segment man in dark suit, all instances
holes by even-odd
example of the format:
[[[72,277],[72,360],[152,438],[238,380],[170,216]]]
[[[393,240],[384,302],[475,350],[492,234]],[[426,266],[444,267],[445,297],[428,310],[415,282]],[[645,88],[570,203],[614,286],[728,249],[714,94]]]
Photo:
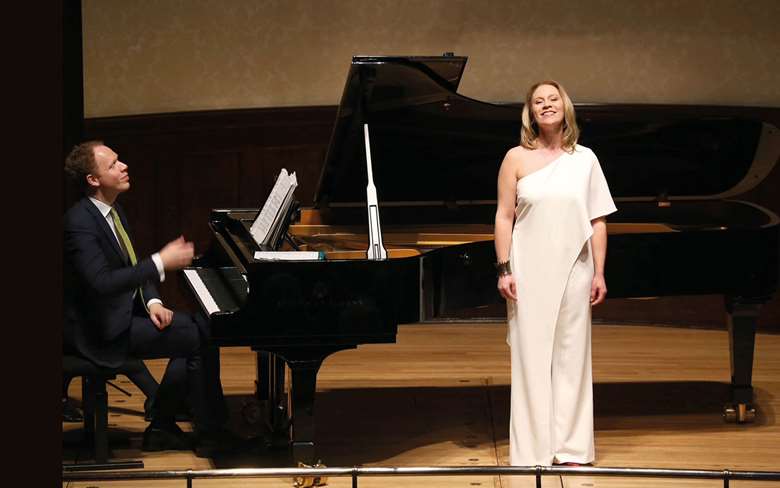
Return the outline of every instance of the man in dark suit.
[[[64,216],[64,343],[79,354],[101,366],[116,367],[130,357],[144,359],[171,358],[156,394],[152,421],[144,433],[143,446],[145,450],[185,449],[191,446],[174,420],[181,398],[190,397],[199,454],[208,455],[227,416],[219,376],[219,350],[209,344],[208,323],[200,317],[170,310],[163,305],[154,283],[163,281],[167,273],[182,269],[192,262],[194,245],[180,236],[149,257],[137,258],[131,241],[128,223],[122,209],[116,203],[117,196],[130,189],[128,166],[119,160],[118,155],[100,141],[89,141],[74,147],[66,160],[65,171],[84,187],[85,196],[70,208]]]

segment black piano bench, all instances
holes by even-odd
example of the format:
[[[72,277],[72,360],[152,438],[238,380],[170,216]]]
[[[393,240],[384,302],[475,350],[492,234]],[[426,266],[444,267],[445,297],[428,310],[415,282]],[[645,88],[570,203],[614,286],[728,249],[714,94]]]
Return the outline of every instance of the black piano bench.
[[[128,375],[143,368],[142,360],[136,359],[130,359],[119,368],[108,368],[99,366],[82,357],[70,355],[63,355],[63,376],[82,377],[82,401],[84,413],[84,431],[85,439],[93,445],[94,463],[62,463],[63,471],[83,471],[115,469],[144,468],[142,460],[109,460],[108,435],[108,398],[106,386],[108,381],[115,379],[118,374]]]

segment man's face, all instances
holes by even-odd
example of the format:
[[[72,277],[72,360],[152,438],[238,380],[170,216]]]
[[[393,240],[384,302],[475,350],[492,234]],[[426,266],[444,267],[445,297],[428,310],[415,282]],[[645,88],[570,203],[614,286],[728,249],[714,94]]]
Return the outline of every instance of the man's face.
[[[96,167],[88,181],[94,187],[105,194],[118,194],[128,190],[130,187],[130,178],[127,170],[128,166],[120,161],[117,154],[107,146],[101,145],[93,148],[95,159]]]

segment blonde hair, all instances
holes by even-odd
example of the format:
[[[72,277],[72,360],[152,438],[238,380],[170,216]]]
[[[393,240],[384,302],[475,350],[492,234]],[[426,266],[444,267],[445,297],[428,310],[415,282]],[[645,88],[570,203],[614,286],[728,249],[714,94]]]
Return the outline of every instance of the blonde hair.
[[[94,148],[103,145],[103,141],[97,140],[90,140],[74,146],[66,158],[64,168],[66,173],[78,186],[83,191],[89,193],[93,191],[88,184],[86,179],[87,175],[92,174],[96,171],[97,165],[94,153]]]
[[[522,111],[522,124],[520,140],[520,144],[527,149],[535,149],[537,146],[537,140],[539,136],[539,131],[538,126],[529,109],[535,91],[539,86],[548,85],[555,87],[559,92],[564,104],[564,115],[562,141],[562,148],[569,153],[573,152],[577,143],[579,135],[579,129],[577,125],[574,107],[569,96],[561,84],[552,80],[545,80],[533,84],[528,91]]]

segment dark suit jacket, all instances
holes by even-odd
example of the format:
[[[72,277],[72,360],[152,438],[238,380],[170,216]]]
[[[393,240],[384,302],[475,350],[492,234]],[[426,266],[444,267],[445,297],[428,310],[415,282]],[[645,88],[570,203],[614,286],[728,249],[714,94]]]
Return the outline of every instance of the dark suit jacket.
[[[84,197],[66,212],[63,219],[64,231],[64,304],[64,343],[66,348],[74,349],[83,356],[102,366],[117,367],[126,360],[129,344],[129,331],[133,314],[133,294],[138,287],[142,285],[144,299],[160,298],[154,283],[159,282],[158,271],[150,256],[140,260],[133,267],[125,259],[117,240],[105,219],[89,198]],[[115,207],[129,236],[130,229],[123,211],[116,203]]]

